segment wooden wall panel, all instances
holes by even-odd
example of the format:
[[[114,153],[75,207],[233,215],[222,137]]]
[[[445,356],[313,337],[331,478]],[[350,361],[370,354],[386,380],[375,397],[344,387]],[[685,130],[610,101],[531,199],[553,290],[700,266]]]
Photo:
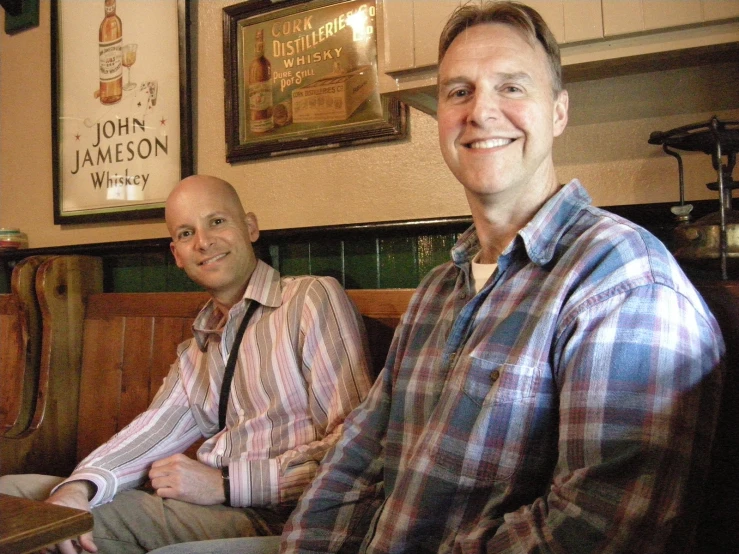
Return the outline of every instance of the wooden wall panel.
[[[81,369],[80,394],[78,427],[80,431],[77,440],[77,457],[79,461],[117,432],[120,427],[121,398],[124,337],[124,321],[121,317],[107,319],[86,319],[84,330],[84,350]]]
[[[23,409],[24,401],[28,403],[32,400],[24,395],[24,383],[26,375],[26,352],[28,340],[28,322],[20,299],[13,294],[0,295],[0,384],[0,437],[10,430],[17,424]]]
[[[147,408],[149,404],[149,385],[151,377],[152,347],[152,337],[155,318],[149,317],[129,317],[124,319],[122,372],[120,412],[117,430],[121,429]]]
[[[191,327],[196,313],[191,317],[184,318],[180,317],[175,318],[161,317],[155,318],[155,323],[152,342],[150,387],[149,392],[150,401],[159,389],[171,366],[176,360],[177,345],[192,336]]]
[[[0,441],[0,473],[40,473],[64,476],[70,473],[76,462],[77,440],[77,415],[79,392],[80,361],[82,354],[82,322],[87,298],[91,293],[102,291],[102,264],[100,259],[83,256],[52,256],[38,259],[24,269],[32,283],[13,282],[13,289],[20,297],[38,296],[38,308],[43,316],[43,335],[28,344],[33,361],[32,382],[26,384],[34,396],[33,408],[29,413],[30,422],[20,432],[6,435]],[[39,322],[39,316],[34,314],[35,304],[29,312]]]

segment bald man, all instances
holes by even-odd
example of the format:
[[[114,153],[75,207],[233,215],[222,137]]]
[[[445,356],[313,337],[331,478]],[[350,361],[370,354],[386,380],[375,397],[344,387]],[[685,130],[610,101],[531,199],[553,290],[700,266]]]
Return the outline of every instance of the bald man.
[[[256,257],[252,245],[260,235],[256,215],[245,212],[231,184],[211,176],[192,176],[180,182],[166,199],[165,216],[176,265],[212,296],[193,324],[194,337],[178,346],[178,357],[149,408],[80,463],[69,478],[21,475],[0,477],[0,492],[44,499],[53,503],[92,511],[95,521],[94,532],[56,546],[61,553],[86,552],[138,553],[181,542],[221,538],[278,535],[302,491],[310,483],[325,452],[338,440],[345,416],[365,398],[371,384],[367,343],[360,315],[336,280],[326,277],[284,277]],[[201,437],[205,439],[194,460],[181,453]],[[231,356],[233,361],[233,379],[224,378]],[[241,340],[236,339],[243,321],[245,326]]]

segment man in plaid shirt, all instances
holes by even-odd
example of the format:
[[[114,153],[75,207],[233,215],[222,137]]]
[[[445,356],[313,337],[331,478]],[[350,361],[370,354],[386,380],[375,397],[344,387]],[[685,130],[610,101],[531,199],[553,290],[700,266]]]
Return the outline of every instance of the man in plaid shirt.
[[[568,94],[562,89],[559,50],[551,33],[534,9],[505,2],[464,5],[450,19],[440,40],[438,127],[443,158],[463,187],[475,222],[452,249],[452,260],[432,271],[421,283],[397,331],[385,366],[367,400],[347,418],[342,438],[328,455],[283,532],[281,552],[517,552],[675,552],[689,547],[719,404],[724,347],[716,321],[664,245],[642,228],[595,207],[578,180],[560,186],[552,160],[552,140],[564,131],[568,117]]]

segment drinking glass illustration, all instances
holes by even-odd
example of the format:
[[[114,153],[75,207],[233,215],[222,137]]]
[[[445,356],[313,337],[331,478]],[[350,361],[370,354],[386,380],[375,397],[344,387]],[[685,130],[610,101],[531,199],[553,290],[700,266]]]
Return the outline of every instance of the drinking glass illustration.
[[[122,63],[128,70],[128,82],[124,85],[123,90],[128,91],[133,89],[136,87],[136,83],[132,83],[130,77],[131,67],[136,61],[137,44],[127,44],[122,47],[122,56],[123,58]]]

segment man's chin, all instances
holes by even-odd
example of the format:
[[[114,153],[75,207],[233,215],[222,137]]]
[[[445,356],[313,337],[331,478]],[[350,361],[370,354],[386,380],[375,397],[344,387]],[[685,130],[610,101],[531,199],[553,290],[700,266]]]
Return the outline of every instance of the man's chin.
[[[221,280],[218,272],[215,267],[211,268],[207,266],[199,266],[190,272],[187,272],[188,277],[196,284],[206,289],[218,288]]]

